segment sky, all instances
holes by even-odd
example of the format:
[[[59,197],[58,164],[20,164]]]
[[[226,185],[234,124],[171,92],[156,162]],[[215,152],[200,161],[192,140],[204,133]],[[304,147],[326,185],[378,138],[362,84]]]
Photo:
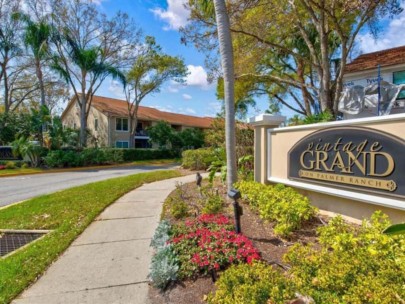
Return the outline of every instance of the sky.
[[[120,10],[131,16],[142,30],[144,34],[154,36],[158,44],[162,47],[164,52],[173,56],[181,56],[189,70],[189,74],[186,80],[186,85],[179,85],[170,81],[164,84],[160,92],[146,97],[141,105],[155,108],[166,111],[198,116],[215,116],[221,108],[221,102],[216,99],[216,85],[207,83],[207,74],[204,64],[204,55],[196,50],[192,44],[184,45],[180,43],[179,28],[187,24],[188,12],[183,6],[184,0],[93,0],[98,6],[101,12],[111,15]],[[381,19],[381,31],[376,41],[367,31],[361,32],[358,37],[356,49],[361,53],[367,53],[399,46],[405,45],[405,4],[403,4],[404,12],[392,19]],[[107,79],[96,94],[119,99],[124,99],[121,87],[112,81]],[[264,112],[268,107],[266,99],[257,99],[257,108],[249,110],[248,117],[254,116]],[[289,117],[295,114],[282,108],[282,114]]]

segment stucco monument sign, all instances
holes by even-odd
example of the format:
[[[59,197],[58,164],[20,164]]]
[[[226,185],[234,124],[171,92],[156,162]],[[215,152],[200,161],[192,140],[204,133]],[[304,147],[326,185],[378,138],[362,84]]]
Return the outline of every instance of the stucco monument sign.
[[[288,154],[288,179],[297,180],[302,182],[322,184],[337,187],[346,188],[356,191],[376,193],[405,199],[405,140],[374,129],[362,127],[332,127],[313,132],[300,140],[291,148]]]

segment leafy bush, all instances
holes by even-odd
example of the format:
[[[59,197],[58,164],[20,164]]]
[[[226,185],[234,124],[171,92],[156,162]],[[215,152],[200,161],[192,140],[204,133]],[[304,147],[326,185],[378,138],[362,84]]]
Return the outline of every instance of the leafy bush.
[[[179,155],[176,151],[164,149],[140,149],[136,148],[138,149],[109,149],[112,150],[116,150],[120,151],[123,155],[123,160],[126,162],[141,160],[147,160],[162,159],[175,158],[179,156]]]
[[[291,287],[286,278],[282,274],[271,267],[261,262],[256,262],[251,265],[245,264],[241,264],[231,267],[224,272],[216,283],[217,289],[215,293],[210,295],[208,299],[208,303],[225,304],[233,304],[237,303],[250,304],[283,303],[292,298],[294,294]]]
[[[171,205],[170,210],[171,215],[176,219],[180,219],[186,217],[188,214],[188,208],[187,203],[181,200],[179,201],[172,201]]]
[[[40,163],[41,157],[43,153],[44,149],[36,143],[32,141],[31,141],[24,137],[21,137],[12,142],[12,147],[13,153],[15,156],[19,156],[19,155],[26,159],[28,159],[32,166],[34,167],[38,167]]]
[[[183,193],[182,184],[177,184],[176,186],[176,190],[166,199],[163,205],[162,216],[162,218],[170,214],[173,218],[178,219],[184,218],[184,217],[188,216],[189,212],[189,207],[185,201],[183,197]]]
[[[311,296],[318,303],[401,303],[405,297],[405,235],[395,235],[391,236],[383,234],[382,230],[389,225],[387,217],[378,212],[371,217],[371,221],[363,221],[362,226],[358,227],[345,223],[341,217],[333,218],[328,225],[319,229],[319,244],[310,246],[297,244],[291,248],[285,258],[286,262],[290,263],[292,267],[289,272],[289,276],[299,292]]]
[[[179,133],[183,146],[183,148],[186,147],[196,149],[202,147],[204,144],[204,132],[201,130],[197,128],[187,128],[180,132]]]
[[[12,161],[8,161],[7,163],[6,161],[5,168],[8,169],[15,169],[17,168],[16,163]]]
[[[218,159],[211,163],[207,170],[209,173],[209,182],[212,183],[213,183],[215,177],[217,172],[220,172],[221,174],[221,181],[224,182],[226,181],[227,171],[227,169],[226,160],[222,160]]]
[[[151,279],[154,286],[161,289],[165,289],[170,281],[174,281],[177,279],[177,275],[179,268],[178,261],[176,256],[171,245],[166,245],[158,250],[152,258],[151,263],[149,277]]]
[[[246,180],[253,181],[254,173],[254,156],[250,154],[239,158],[238,161],[238,173],[240,177],[241,180]]]
[[[267,199],[268,191],[272,191],[268,189],[272,186],[270,186],[255,182],[249,181],[240,181],[235,184],[236,188],[240,190],[243,199],[244,199],[248,202],[250,206],[254,211],[258,211],[259,209],[259,204],[266,200]]]
[[[191,150],[187,150],[182,153],[182,166],[185,168],[193,170],[206,170],[209,166],[216,158],[214,150],[212,149],[204,148],[200,148],[202,149]]]
[[[293,117],[289,119],[288,124],[289,126],[304,125],[318,123],[327,122],[335,120],[335,118],[331,112],[327,111],[318,114],[314,114],[303,117],[298,115],[294,115]]]
[[[195,219],[186,220],[186,223],[177,229],[172,229],[173,237],[171,242],[180,262],[179,277],[182,278],[191,277],[200,273],[206,274],[212,270],[218,270],[234,263],[246,262],[251,263],[255,260],[261,259],[259,253],[254,247],[252,243],[246,236],[227,230],[231,228],[228,218],[222,215],[202,215]]]
[[[266,186],[253,182],[247,182],[244,181],[237,183],[236,187],[240,190],[243,196],[247,199],[254,209],[258,210],[260,217],[265,220],[271,221],[276,223],[274,229],[275,233],[285,237],[289,236],[293,231],[299,229],[303,222],[313,217],[317,211],[316,207],[311,206],[308,198],[300,194],[290,187],[285,187],[284,185]]]
[[[88,148],[81,151],[71,150],[58,150],[50,151],[44,159],[45,164],[49,167],[74,167],[96,165],[101,165],[119,163],[123,161],[123,155],[122,150],[116,149],[108,149]]]
[[[47,166],[52,168],[56,167],[60,168],[67,167],[72,167],[81,166],[83,165],[80,157],[80,153],[73,150],[57,150],[53,151],[50,151],[46,157],[44,157],[44,162]]]
[[[223,209],[224,203],[222,197],[218,195],[217,191],[216,191],[211,188],[203,188],[201,190],[203,198],[203,204],[202,213],[205,214],[216,214],[220,213]]]
[[[178,260],[173,250],[172,245],[168,244],[170,230],[171,226],[168,221],[163,220],[159,224],[155,232],[151,242],[151,246],[156,250],[156,254],[152,258],[149,276],[152,281],[154,286],[158,288],[165,289],[170,281],[175,281],[177,278],[177,273],[179,269]]]
[[[156,144],[160,147],[170,146],[172,150],[179,151],[185,148],[201,148],[204,144],[204,132],[197,128],[187,128],[181,131],[177,131],[172,128],[170,124],[164,121],[160,121],[153,126],[152,126],[147,129],[151,142]]]
[[[165,220],[161,220],[163,221],[160,221],[158,226],[151,241],[151,242],[150,246],[157,250],[157,249],[162,248],[166,245],[169,239],[169,234],[171,226],[169,222]]]

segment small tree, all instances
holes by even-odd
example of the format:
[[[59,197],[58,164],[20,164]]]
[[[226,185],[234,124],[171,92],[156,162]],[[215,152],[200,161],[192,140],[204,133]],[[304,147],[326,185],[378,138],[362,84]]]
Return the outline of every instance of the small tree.
[[[180,132],[179,136],[181,137],[183,143],[183,147],[192,148],[196,149],[202,147],[204,144],[204,132],[199,129],[195,128],[188,128]]]
[[[139,105],[146,96],[150,94],[159,92],[163,83],[169,80],[173,80],[180,83],[184,82],[184,78],[187,74],[187,70],[181,58],[167,55],[162,52],[161,47],[157,45],[153,37],[147,36],[145,43],[145,47],[141,49],[140,53],[137,57],[132,67],[126,76],[126,83],[125,94],[128,107],[129,125],[129,146],[135,148],[135,135],[137,123],[137,114]]]
[[[127,14],[119,12],[110,18],[98,11],[96,4],[92,1],[68,0],[62,1],[50,0],[54,24],[60,34],[55,37],[54,42],[56,54],[53,58],[52,66],[72,88],[75,97],[80,107],[80,144],[85,147],[87,140],[87,119],[90,111],[93,96],[107,77],[119,78],[124,81],[123,76],[118,68],[126,68],[129,62],[134,60],[133,51],[138,45],[140,33],[133,21]]]
[[[172,134],[174,130],[171,127],[167,122],[163,121],[159,121],[157,124],[148,128],[148,132],[150,139],[151,142],[157,144],[160,148],[165,147],[169,144],[171,143]]]
[[[47,23],[47,22],[44,18],[38,22],[34,22],[28,15],[20,13],[15,13],[14,18],[22,20],[25,24],[23,36],[25,46],[29,49],[32,54],[34,61],[36,75],[39,83],[40,93],[41,106],[47,105],[43,72],[43,65],[45,60],[49,59],[49,47],[53,29],[51,25]]]

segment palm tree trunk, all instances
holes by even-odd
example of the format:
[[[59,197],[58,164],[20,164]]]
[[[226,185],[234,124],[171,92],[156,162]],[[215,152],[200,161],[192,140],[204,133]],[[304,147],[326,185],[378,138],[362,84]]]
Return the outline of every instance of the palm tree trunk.
[[[44,85],[42,69],[41,68],[41,64],[38,58],[36,61],[36,73],[38,80],[40,89],[41,99],[41,106],[45,106],[46,105],[45,94],[45,89]]]
[[[4,73],[3,77],[4,95],[5,113],[8,113],[10,110],[11,106],[10,102],[9,89],[8,78],[7,71],[5,71],[5,69],[6,65],[5,65],[1,68],[3,68],[5,72]]]
[[[85,93],[80,95],[81,101],[80,120],[80,146],[82,147],[86,147],[87,143],[87,131],[86,133],[87,127],[86,107],[86,97]]]
[[[213,0],[214,4],[216,17],[219,43],[220,48],[222,71],[223,69],[225,105],[225,129],[226,145],[227,167],[227,186],[229,191],[237,179],[236,159],[235,144],[236,146],[235,133],[235,116],[234,93],[234,75],[233,52],[232,41],[231,37],[229,19],[225,2],[224,0]]]
[[[36,74],[38,79],[41,97],[40,104],[41,102],[41,107],[47,106],[46,105],[45,94],[45,90],[43,78],[43,72],[42,74],[40,59],[36,59],[36,64],[35,62],[36,70]],[[44,142],[44,133],[46,130],[47,126],[45,122],[44,121],[41,127],[41,142],[42,146]]]

